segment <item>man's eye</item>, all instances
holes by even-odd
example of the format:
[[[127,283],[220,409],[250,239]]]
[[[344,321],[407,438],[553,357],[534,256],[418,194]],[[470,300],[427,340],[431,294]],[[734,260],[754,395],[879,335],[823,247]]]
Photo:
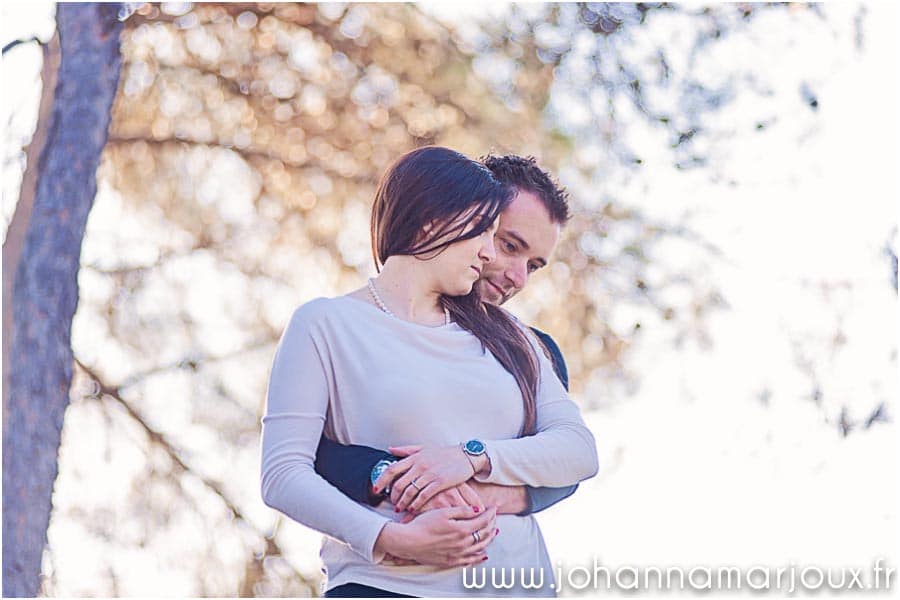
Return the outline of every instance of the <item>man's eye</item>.
[[[503,244],[504,250],[510,253],[511,253],[515,252],[516,248],[513,244],[507,241],[504,241]]]
[[[538,268],[537,266],[532,264],[528,266],[528,272],[531,273],[532,273],[539,269]]]

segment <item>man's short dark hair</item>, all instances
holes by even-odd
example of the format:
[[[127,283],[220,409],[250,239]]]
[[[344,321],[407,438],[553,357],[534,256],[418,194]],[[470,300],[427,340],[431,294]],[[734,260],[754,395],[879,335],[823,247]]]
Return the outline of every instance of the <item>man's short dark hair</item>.
[[[540,199],[547,209],[552,221],[564,226],[570,217],[568,202],[568,192],[555,181],[551,177],[548,173],[540,168],[533,156],[524,157],[516,155],[509,155],[499,156],[489,155],[481,158],[481,162],[487,167],[500,182],[523,191],[534,193]]]

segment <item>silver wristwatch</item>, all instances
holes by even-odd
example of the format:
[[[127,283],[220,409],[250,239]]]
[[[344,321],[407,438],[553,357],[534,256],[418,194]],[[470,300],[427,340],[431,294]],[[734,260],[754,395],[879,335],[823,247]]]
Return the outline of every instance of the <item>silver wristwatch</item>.
[[[376,482],[387,468],[391,466],[397,459],[382,459],[377,462],[372,469],[370,475],[370,482],[373,487]],[[379,495],[386,497],[386,496],[390,494],[390,485],[388,485]]]

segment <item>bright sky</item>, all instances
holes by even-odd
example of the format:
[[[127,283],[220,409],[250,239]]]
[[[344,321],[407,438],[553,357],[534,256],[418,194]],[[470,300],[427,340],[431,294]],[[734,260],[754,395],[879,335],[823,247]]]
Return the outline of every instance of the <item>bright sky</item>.
[[[723,250],[725,259],[717,262],[672,245],[659,260],[696,262],[721,289],[730,309],[709,318],[712,351],[701,351],[692,343],[674,352],[666,329],[646,328],[632,360],[642,367],[642,387],[632,398],[598,384],[585,392],[606,407],[586,415],[600,445],[601,473],[570,499],[539,517],[554,563],[590,565],[595,555],[608,565],[781,564],[796,563],[862,567],[882,556],[898,566],[898,501],[897,370],[887,357],[897,347],[897,294],[888,287],[889,268],[883,249],[896,222],[900,159],[898,9],[894,3],[870,3],[865,20],[865,45],[855,51],[851,23],[856,5],[828,4],[834,35],[824,35],[814,20],[789,23],[774,17],[762,46],[736,37],[733,49],[735,60],[751,51],[774,85],[773,107],[785,120],[768,132],[739,135],[718,165],[740,185],[711,184],[703,174],[680,174],[654,163],[650,141],[638,138],[633,143],[649,152],[643,178],[615,184],[614,197],[660,219],[676,219],[689,210],[699,215],[691,225]],[[3,122],[27,139],[37,102],[38,53],[34,47],[14,49],[3,61]],[[892,422],[842,438],[808,398],[811,383],[797,369],[789,339],[803,336],[823,380],[827,413],[846,403],[855,419],[864,416],[879,398],[887,401]],[[82,578],[95,560],[80,541],[79,529],[61,521],[54,538],[60,593],[79,594],[91,588]],[[129,561],[126,555],[120,562],[131,578],[122,593],[174,595],[191,592],[189,580]],[[3,4],[3,41],[36,33],[45,40],[52,29],[35,2],[23,10]],[[318,554],[317,533],[289,524],[285,538],[297,563],[314,572]],[[797,73],[813,85],[822,102],[815,115],[798,100]],[[10,216],[19,184],[15,168],[4,167],[3,213]],[[804,282],[851,283],[851,288],[835,288],[828,300]],[[829,353],[829,339],[839,322],[848,340],[838,353]],[[250,461],[236,470],[256,490],[255,462]],[[86,412],[72,417],[85,427],[102,426],[102,419]],[[737,104],[725,117],[737,120],[757,112]],[[91,440],[73,439],[72,448],[91,453]],[[263,522],[272,516],[260,503],[250,511]],[[772,390],[766,407],[756,400],[763,389]],[[121,457],[123,470],[141,457]],[[466,11],[484,11],[484,3],[466,5]],[[429,7],[434,13],[447,11],[444,4]]]

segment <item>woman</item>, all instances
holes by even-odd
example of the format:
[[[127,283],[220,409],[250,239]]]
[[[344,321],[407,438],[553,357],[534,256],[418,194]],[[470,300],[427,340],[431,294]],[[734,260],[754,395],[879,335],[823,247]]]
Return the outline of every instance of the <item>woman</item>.
[[[270,378],[266,414],[263,418],[262,494],[266,504],[327,535],[320,553],[327,569],[329,597],[355,593],[422,596],[513,595],[553,595],[551,564],[534,517],[496,516],[495,508],[458,507],[426,511],[407,522],[401,522],[400,507],[415,510],[435,494],[470,479],[507,485],[566,486],[594,475],[598,469],[594,440],[531,334],[504,310],[481,303],[471,290],[484,264],[494,257],[493,237],[498,216],[512,196],[483,166],[447,148],[425,147],[402,156],[382,177],[372,211],[372,241],[376,265],[383,264],[380,274],[365,287],[343,297],[313,300],[296,310],[279,343]],[[405,444],[408,457],[392,466],[377,483],[383,489],[392,480],[391,500],[374,509],[351,501],[317,475],[312,467],[322,429],[331,440],[383,448]],[[465,589],[462,568],[476,564],[497,568],[543,569],[541,589],[525,589],[518,582],[511,590]],[[403,567],[383,560],[385,554],[421,564]],[[413,445],[425,439],[442,444],[424,449]]]

